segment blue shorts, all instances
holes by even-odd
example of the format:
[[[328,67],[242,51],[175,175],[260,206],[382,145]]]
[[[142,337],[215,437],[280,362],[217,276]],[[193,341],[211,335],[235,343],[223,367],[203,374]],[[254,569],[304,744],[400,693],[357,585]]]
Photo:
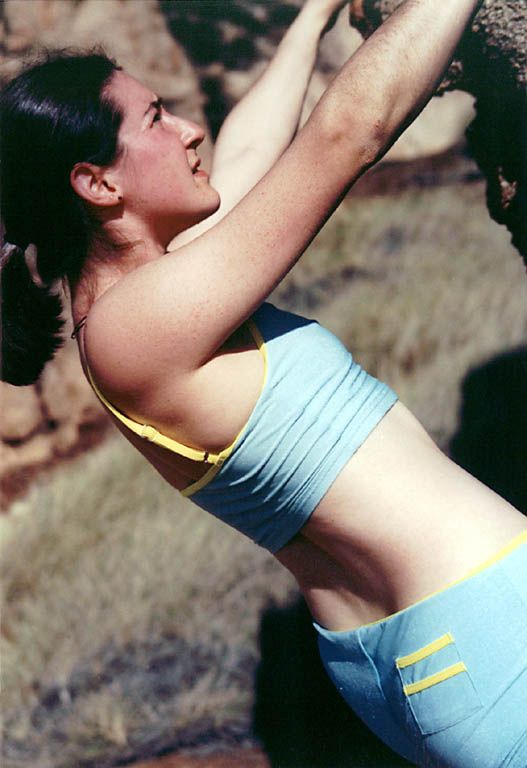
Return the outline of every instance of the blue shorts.
[[[315,624],[322,661],[332,681],[358,716],[392,749],[418,765],[442,768],[527,768],[527,535],[526,531],[470,576],[424,600],[380,621],[354,630],[339,632],[329,631]]]

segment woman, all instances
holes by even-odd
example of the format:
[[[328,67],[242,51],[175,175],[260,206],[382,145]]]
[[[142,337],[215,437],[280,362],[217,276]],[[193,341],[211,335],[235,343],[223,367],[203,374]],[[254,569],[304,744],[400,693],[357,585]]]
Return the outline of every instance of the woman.
[[[20,385],[34,380],[57,343],[59,301],[29,281],[21,248],[35,243],[39,276],[45,284],[66,276],[84,372],[122,432],[175,488],[270,550],[295,575],[314,618],[323,662],[339,690],[366,723],[396,751],[420,765],[526,768],[527,722],[522,706],[527,694],[527,526],[523,515],[445,458],[389,388],[362,372],[337,340],[315,323],[277,310],[264,300],[299,257],[356,178],[379,157],[430,96],[477,4],[477,0],[408,0],[347,62],[292,143],[320,35],[343,0],[307,0],[262,78],[226,120],[217,141],[211,177],[199,170],[197,148],[204,136],[200,127],[166,112],[158,96],[100,56],[54,59],[30,70],[5,87],[2,97],[2,214],[8,240],[17,246],[3,267],[4,379]]]

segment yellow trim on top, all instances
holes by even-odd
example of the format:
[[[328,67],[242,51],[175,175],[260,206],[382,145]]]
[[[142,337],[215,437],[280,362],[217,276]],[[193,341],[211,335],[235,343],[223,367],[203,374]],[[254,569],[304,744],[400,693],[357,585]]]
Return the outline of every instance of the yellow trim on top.
[[[403,691],[408,696],[415,694],[434,686],[459,674],[467,671],[465,664],[462,661],[455,664],[423,679],[417,682],[404,686]]]
[[[361,629],[375,625],[388,620],[418,605],[467,580],[481,572],[505,557],[521,545],[527,542],[527,530],[525,530],[506,545],[498,550],[495,554],[486,560],[465,576],[430,594],[424,598],[408,606],[385,617],[366,624],[355,629]],[[339,630],[343,632],[348,630]]]
[[[87,372],[90,383],[96,394],[109,411],[122,423],[131,431],[140,437],[168,449],[185,457],[200,462],[205,462],[214,464],[221,458],[221,454],[212,454],[202,450],[192,448],[162,434],[152,426],[147,424],[141,424],[129,418],[110,403],[107,399],[100,391],[94,381],[89,367],[87,367]]]
[[[446,633],[446,634],[416,651],[407,655],[396,659],[396,667],[400,669],[410,666],[426,658],[454,642],[454,638],[450,632]]]
[[[186,458],[199,462],[203,462],[212,465],[208,471],[198,480],[180,491],[183,496],[187,497],[204,487],[219,471],[222,465],[232,452],[241,435],[247,426],[247,421],[229,445],[217,454],[207,451],[190,447],[162,434],[153,426],[146,424],[141,424],[131,419],[111,404],[98,388],[87,365],[86,366],[87,372],[90,383],[96,394],[101,401],[112,414],[131,431],[140,437],[165,448]],[[267,376],[267,353],[264,340],[259,330],[251,318],[247,323],[250,332],[264,360],[264,374],[260,391],[260,395]]]
[[[184,488],[179,490],[180,495],[186,498],[197,492],[210,483],[220,470],[222,465],[221,464],[217,464],[211,466],[203,476]]]
[[[179,492],[185,498],[189,497],[203,488],[216,476],[225,460],[232,452],[238,441],[247,427],[248,420],[240,430],[231,444],[221,452],[222,459],[221,463],[214,466],[199,479]],[[254,321],[250,318],[247,322],[248,328],[264,361],[264,372],[260,389],[259,396],[260,397],[267,378],[268,366],[268,359],[266,345],[264,339]]]

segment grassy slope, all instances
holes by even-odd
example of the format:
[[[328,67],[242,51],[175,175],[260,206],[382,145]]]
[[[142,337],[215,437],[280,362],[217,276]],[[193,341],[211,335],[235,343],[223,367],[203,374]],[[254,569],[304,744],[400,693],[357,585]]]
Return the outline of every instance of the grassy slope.
[[[251,705],[251,682],[257,660],[256,635],[259,615],[270,597],[286,597],[292,585],[288,576],[266,553],[177,496],[123,440],[117,438],[70,467],[55,474],[50,482],[35,488],[24,501],[15,504],[3,538],[6,545],[3,563],[5,589],[3,659],[5,715],[9,736],[4,748],[7,766],[11,755],[24,758],[21,764],[36,767],[80,766],[82,760],[100,766],[104,756],[126,752],[132,755],[172,742],[175,730],[183,740],[193,741],[204,733],[247,729],[247,718]]]
[[[179,497],[118,437],[35,487],[25,499],[16,503],[2,526],[4,603],[2,649],[5,724],[4,765],[52,768],[113,765],[116,759],[146,753],[175,744],[195,744],[210,737],[237,740],[250,734],[261,613],[271,599],[284,606],[295,592],[290,578],[268,555]],[[443,445],[456,426],[460,381],[469,368],[523,341],[527,327],[527,280],[520,260],[508,243],[508,234],[487,218],[481,184],[403,193],[393,197],[347,200],[273,298],[278,303],[317,317],[338,334],[367,368],[391,383]]]

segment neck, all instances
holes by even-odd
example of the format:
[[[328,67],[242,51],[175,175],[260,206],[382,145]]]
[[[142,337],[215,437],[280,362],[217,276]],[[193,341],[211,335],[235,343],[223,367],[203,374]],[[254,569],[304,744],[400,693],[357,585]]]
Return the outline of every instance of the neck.
[[[103,221],[103,232],[109,243],[124,243],[124,247],[118,247],[119,252],[123,253],[130,251],[132,257],[136,259],[141,250],[149,261],[166,252],[168,244],[177,236],[197,223],[195,217],[173,216],[148,216],[129,207],[123,202],[119,216],[114,215]],[[139,249],[138,244],[142,245]],[[201,221],[202,217],[197,220]]]
[[[74,285],[70,285],[73,319],[75,323],[88,313],[92,305],[110,288],[124,276],[146,263],[160,257],[166,251],[163,247],[147,237],[124,240],[121,235],[117,244],[112,246],[99,242],[90,249],[80,276]]]

